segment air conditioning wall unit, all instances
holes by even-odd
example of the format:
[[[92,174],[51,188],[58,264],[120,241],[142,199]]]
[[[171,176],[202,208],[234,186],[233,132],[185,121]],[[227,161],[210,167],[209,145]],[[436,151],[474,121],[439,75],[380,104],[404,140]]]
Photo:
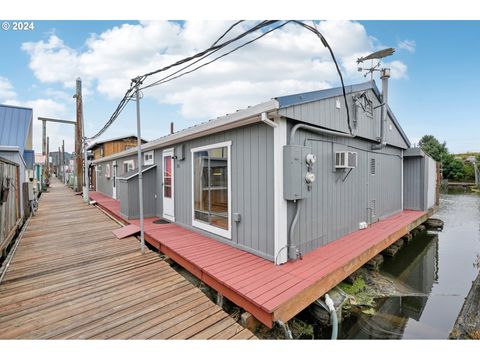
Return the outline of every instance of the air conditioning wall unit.
[[[347,151],[336,151],[335,154],[335,169],[347,169],[356,168],[357,166],[358,154],[357,152]]]

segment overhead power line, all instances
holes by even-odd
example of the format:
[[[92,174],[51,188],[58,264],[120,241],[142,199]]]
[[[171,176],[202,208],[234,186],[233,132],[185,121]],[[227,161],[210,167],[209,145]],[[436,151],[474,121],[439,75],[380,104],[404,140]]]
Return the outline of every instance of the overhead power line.
[[[188,71],[184,71],[222,49],[254,32],[279,22],[275,20],[265,20],[254,26],[248,30],[226,41],[219,43],[232,29],[244,20],[240,20],[233,24],[208,48],[198,53],[156,70],[152,71],[133,79],[130,87],[109,119],[99,132],[89,139],[96,138],[105,132],[112,123],[116,120],[131,98],[136,90],[136,86],[143,84],[147,78],[154,75],[184,64],[186,65],[174,72],[145,86],[138,88],[141,90],[160,85],[191,73],[220,59],[256,41],[270,33],[292,22],[303,27],[318,36],[322,43],[329,51],[331,57],[334,63],[341,82],[343,92],[343,96],[347,113],[347,123],[350,134],[353,134],[350,121],[350,117],[344,82],[342,74],[332,49],[325,38],[316,28],[306,24],[302,21],[292,20],[287,21],[266,31],[253,39],[245,42],[229,51],[207,62],[203,63]]]
[[[227,52],[213,59],[190,70],[180,74],[176,76],[173,76],[182,70],[189,67],[199,61],[204,59],[207,55],[201,58],[195,62],[167,76],[152,83],[141,88],[141,90],[162,84],[173,80],[193,72],[220,59],[230,54],[251,43],[256,41],[270,33],[288,24],[291,21],[287,21],[271,29],[251,40],[242,44]]]
[[[241,34],[219,44],[217,43],[231,30],[242,21],[235,23],[216,40],[211,47],[193,55],[185,58],[174,63],[164,67],[137,77],[136,79],[140,84],[150,76],[166,71],[172,68],[183,64],[213,52],[215,52],[236,41],[254,32],[277,22],[276,20],[264,20]],[[135,90],[135,85],[132,80],[130,87],[126,92],[124,96],[110,118],[102,128],[102,129],[89,139],[95,139],[105,132],[118,117],[121,112],[125,107]]]

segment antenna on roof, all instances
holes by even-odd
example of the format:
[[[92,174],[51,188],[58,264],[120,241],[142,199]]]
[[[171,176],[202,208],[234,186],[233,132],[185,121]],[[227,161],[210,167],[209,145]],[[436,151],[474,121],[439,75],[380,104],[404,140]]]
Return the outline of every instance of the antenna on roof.
[[[373,72],[378,71],[383,72],[381,71],[385,70],[380,68],[381,63],[380,59],[382,59],[388,56],[392,56],[395,51],[396,50],[393,48],[388,48],[370,54],[367,56],[358,58],[357,60],[357,64],[358,64],[362,63],[367,60],[371,60],[371,66],[370,68],[366,68],[358,67],[358,71],[360,72],[365,71],[364,77],[366,77],[370,72],[371,79],[372,81],[373,77]],[[374,64],[374,60],[378,58],[378,62],[375,66]]]
[[[391,55],[395,52],[395,48],[388,48],[373,53],[367,56],[363,57],[357,59],[357,65],[367,60],[371,60],[371,68],[366,68],[358,67],[359,72],[365,71],[364,77],[370,74],[372,81],[373,79],[373,72],[379,71],[382,82],[381,105],[380,103],[381,109],[380,135],[377,139],[379,143],[372,145],[372,150],[379,150],[385,147],[387,143],[386,140],[387,115],[388,109],[388,80],[390,77],[390,69],[385,67],[381,67],[381,59]],[[374,60],[379,60],[375,66],[374,64]]]

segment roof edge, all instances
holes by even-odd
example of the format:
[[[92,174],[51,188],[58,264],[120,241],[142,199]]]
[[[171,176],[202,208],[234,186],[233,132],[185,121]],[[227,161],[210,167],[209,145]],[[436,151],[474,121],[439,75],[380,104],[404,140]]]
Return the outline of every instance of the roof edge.
[[[20,106],[15,105],[1,104],[0,103],[0,107],[6,107],[19,109],[28,110],[32,111],[33,114],[33,108]]]
[[[337,88],[332,88],[314,91],[305,93],[301,93],[279,97],[275,98],[279,101],[279,107],[280,109],[296,105],[301,105],[307,103],[344,95],[343,94],[343,87],[335,87]],[[368,90],[372,90],[381,104],[381,93],[373,79],[362,83],[349,85],[345,86],[345,90],[346,94]],[[408,148],[411,147],[411,143],[390,107],[387,104],[387,112],[390,117],[399,131]]]
[[[128,180],[135,177],[136,176],[138,176],[138,169],[137,167],[137,172],[129,176],[124,177],[120,176],[117,177],[117,180]],[[158,164],[154,164],[150,165],[142,166],[142,173],[146,172],[147,171],[156,167],[157,165]]]
[[[277,99],[273,99],[238,111],[234,113],[225,115],[193,126],[148,142],[146,144],[142,144],[141,148],[142,152],[176,144],[185,141],[199,137],[206,133],[214,133],[242,126],[261,121],[260,117],[261,113],[275,111],[279,109]],[[137,147],[127,150],[92,161],[92,164],[96,164],[129,156],[137,153]],[[259,118],[250,122],[246,120]]]

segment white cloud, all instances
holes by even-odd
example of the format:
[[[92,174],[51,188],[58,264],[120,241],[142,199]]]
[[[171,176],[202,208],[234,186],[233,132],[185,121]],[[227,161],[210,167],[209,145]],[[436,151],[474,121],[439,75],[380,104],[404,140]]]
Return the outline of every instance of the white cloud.
[[[403,49],[411,53],[414,53],[416,49],[416,42],[413,40],[404,40],[398,43],[398,47],[401,49]]]
[[[8,79],[4,77],[0,76],[0,101],[3,101],[15,98],[17,95],[12,85]]]
[[[400,61],[396,60],[393,61],[384,63],[385,66],[390,68],[391,70],[391,78],[393,79],[397,79],[408,78],[407,71],[408,68],[407,65]]]
[[[289,24],[211,65],[175,81],[143,91],[145,96],[154,98],[163,103],[180,105],[182,115],[191,118],[209,118],[232,112],[239,108],[265,101],[274,96],[302,91],[308,91],[337,85],[340,81],[327,50],[316,36],[297,25]],[[87,89],[94,89],[110,99],[120,99],[130,84],[130,79],[138,75],[161,67],[208,47],[233,22],[207,21],[188,21],[183,24],[163,21],[150,21],[134,25],[126,24],[114,27],[100,34],[90,35],[81,51],[71,48],[55,35],[51,35],[47,41],[24,43],[22,47],[30,56],[30,67],[39,80],[46,83],[60,83],[67,87],[72,87],[77,76],[82,77]],[[348,21],[321,21],[317,25],[334,50],[347,82],[365,81],[358,72],[355,61],[358,57],[379,49],[379,41],[372,37],[360,23]],[[392,77],[399,78],[406,77],[407,67],[401,61],[391,61]],[[244,22],[231,31],[226,38],[236,35],[250,27],[253,22]]]
[[[23,43],[21,48],[30,55],[30,61],[29,66],[39,80],[45,83],[54,83],[58,82],[62,83],[66,86],[72,86],[75,82],[75,80],[79,73],[78,66],[78,53],[64,44],[63,40],[59,38],[55,35],[51,35],[46,43],[45,41]]]

